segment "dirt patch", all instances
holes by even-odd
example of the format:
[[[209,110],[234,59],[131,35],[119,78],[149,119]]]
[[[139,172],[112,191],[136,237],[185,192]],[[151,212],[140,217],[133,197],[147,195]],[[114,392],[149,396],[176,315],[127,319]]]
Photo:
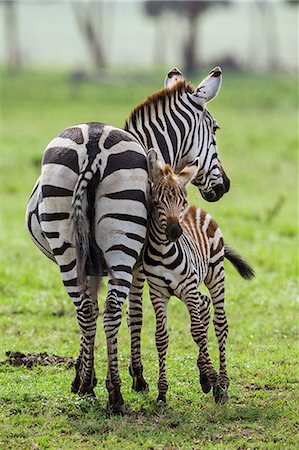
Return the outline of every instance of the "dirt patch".
[[[36,354],[30,353],[26,355],[20,352],[6,351],[7,360],[2,363],[5,364],[9,364],[17,367],[22,365],[30,368],[36,365],[53,365],[57,366],[66,365],[67,369],[68,368],[74,367],[76,359],[72,357],[67,357],[55,355],[51,355],[46,352]]]

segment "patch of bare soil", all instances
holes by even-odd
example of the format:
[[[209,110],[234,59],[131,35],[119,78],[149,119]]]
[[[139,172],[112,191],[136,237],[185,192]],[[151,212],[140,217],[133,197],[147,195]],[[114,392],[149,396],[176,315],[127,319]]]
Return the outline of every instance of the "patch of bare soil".
[[[72,357],[67,357],[55,355],[51,355],[46,352],[36,354],[30,353],[26,355],[20,352],[7,351],[6,354],[7,358],[4,364],[9,364],[17,367],[22,365],[30,368],[36,365],[53,365],[58,366],[65,365],[69,368],[74,367],[76,359]]]

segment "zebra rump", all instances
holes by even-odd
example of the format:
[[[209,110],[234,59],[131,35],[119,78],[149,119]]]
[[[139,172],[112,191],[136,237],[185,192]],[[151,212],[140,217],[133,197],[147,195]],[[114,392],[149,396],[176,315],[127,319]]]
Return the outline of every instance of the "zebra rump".
[[[243,278],[249,280],[255,277],[255,273],[253,268],[251,267],[247,261],[245,261],[243,257],[228,246],[226,244],[224,247],[224,254],[225,258],[229,260]]]

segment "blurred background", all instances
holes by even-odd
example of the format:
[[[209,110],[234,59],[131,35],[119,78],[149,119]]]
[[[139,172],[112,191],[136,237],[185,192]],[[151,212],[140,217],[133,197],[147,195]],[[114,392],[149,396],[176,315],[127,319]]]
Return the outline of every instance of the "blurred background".
[[[0,42],[0,62],[14,71],[25,67],[36,66],[68,68],[77,77],[83,77],[92,72],[98,76],[103,75],[105,71],[121,67],[140,69],[178,65],[189,75],[206,66],[218,65],[236,70],[273,71],[293,72],[297,70],[298,62],[298,0],[266,1],[235,1],[231,0],[213,1],[161,1],[143,0],[129,1],[125,0],[113,1],[15,0],[1,0],[0,5],[1,35]]]

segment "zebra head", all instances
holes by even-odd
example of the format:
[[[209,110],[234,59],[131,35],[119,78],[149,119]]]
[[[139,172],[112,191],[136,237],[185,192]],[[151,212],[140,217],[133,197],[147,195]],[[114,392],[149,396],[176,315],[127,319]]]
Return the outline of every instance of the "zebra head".
[[[216,143],[216,131],[219,127],[216,121],[206,108],[206,103],[213,99],[217,94],[221,86],[222,74],[220,67],[215,67],[201,83],[194,89],[188,89],[180,109],[188,106],[188,114],[191,119],[189,122],[189,136],[186,136],[182,144],[181,157],[179,169],[191,163],[193,157],[198,161],[199,169],[195,177],[192,182],[200,191],[203,198],[211,203],[218,200],[230,189],[230,181],[226,174],[219,158]],[[184,77],[178,69],[172,68],[166,77],[164,83],[165,88],[175,89],[175,86],[184,81]]]
[[[150,149],[147,155],[147,160],[149,179],[152,185],[152,192],[151,199],[152,203],[151,212],[156,227],[161,233],[165,233],[168,241],[174,242],[182,235],[182,228],[180,224],[185,208],[187,200],[187,193],[185,187],[188,182],[191,181],[198,171],[198,165],[194,164],[186,167],[175,178],[173,168],[167,163],[163,168],[159,161],[157,155],[154,149]]]

